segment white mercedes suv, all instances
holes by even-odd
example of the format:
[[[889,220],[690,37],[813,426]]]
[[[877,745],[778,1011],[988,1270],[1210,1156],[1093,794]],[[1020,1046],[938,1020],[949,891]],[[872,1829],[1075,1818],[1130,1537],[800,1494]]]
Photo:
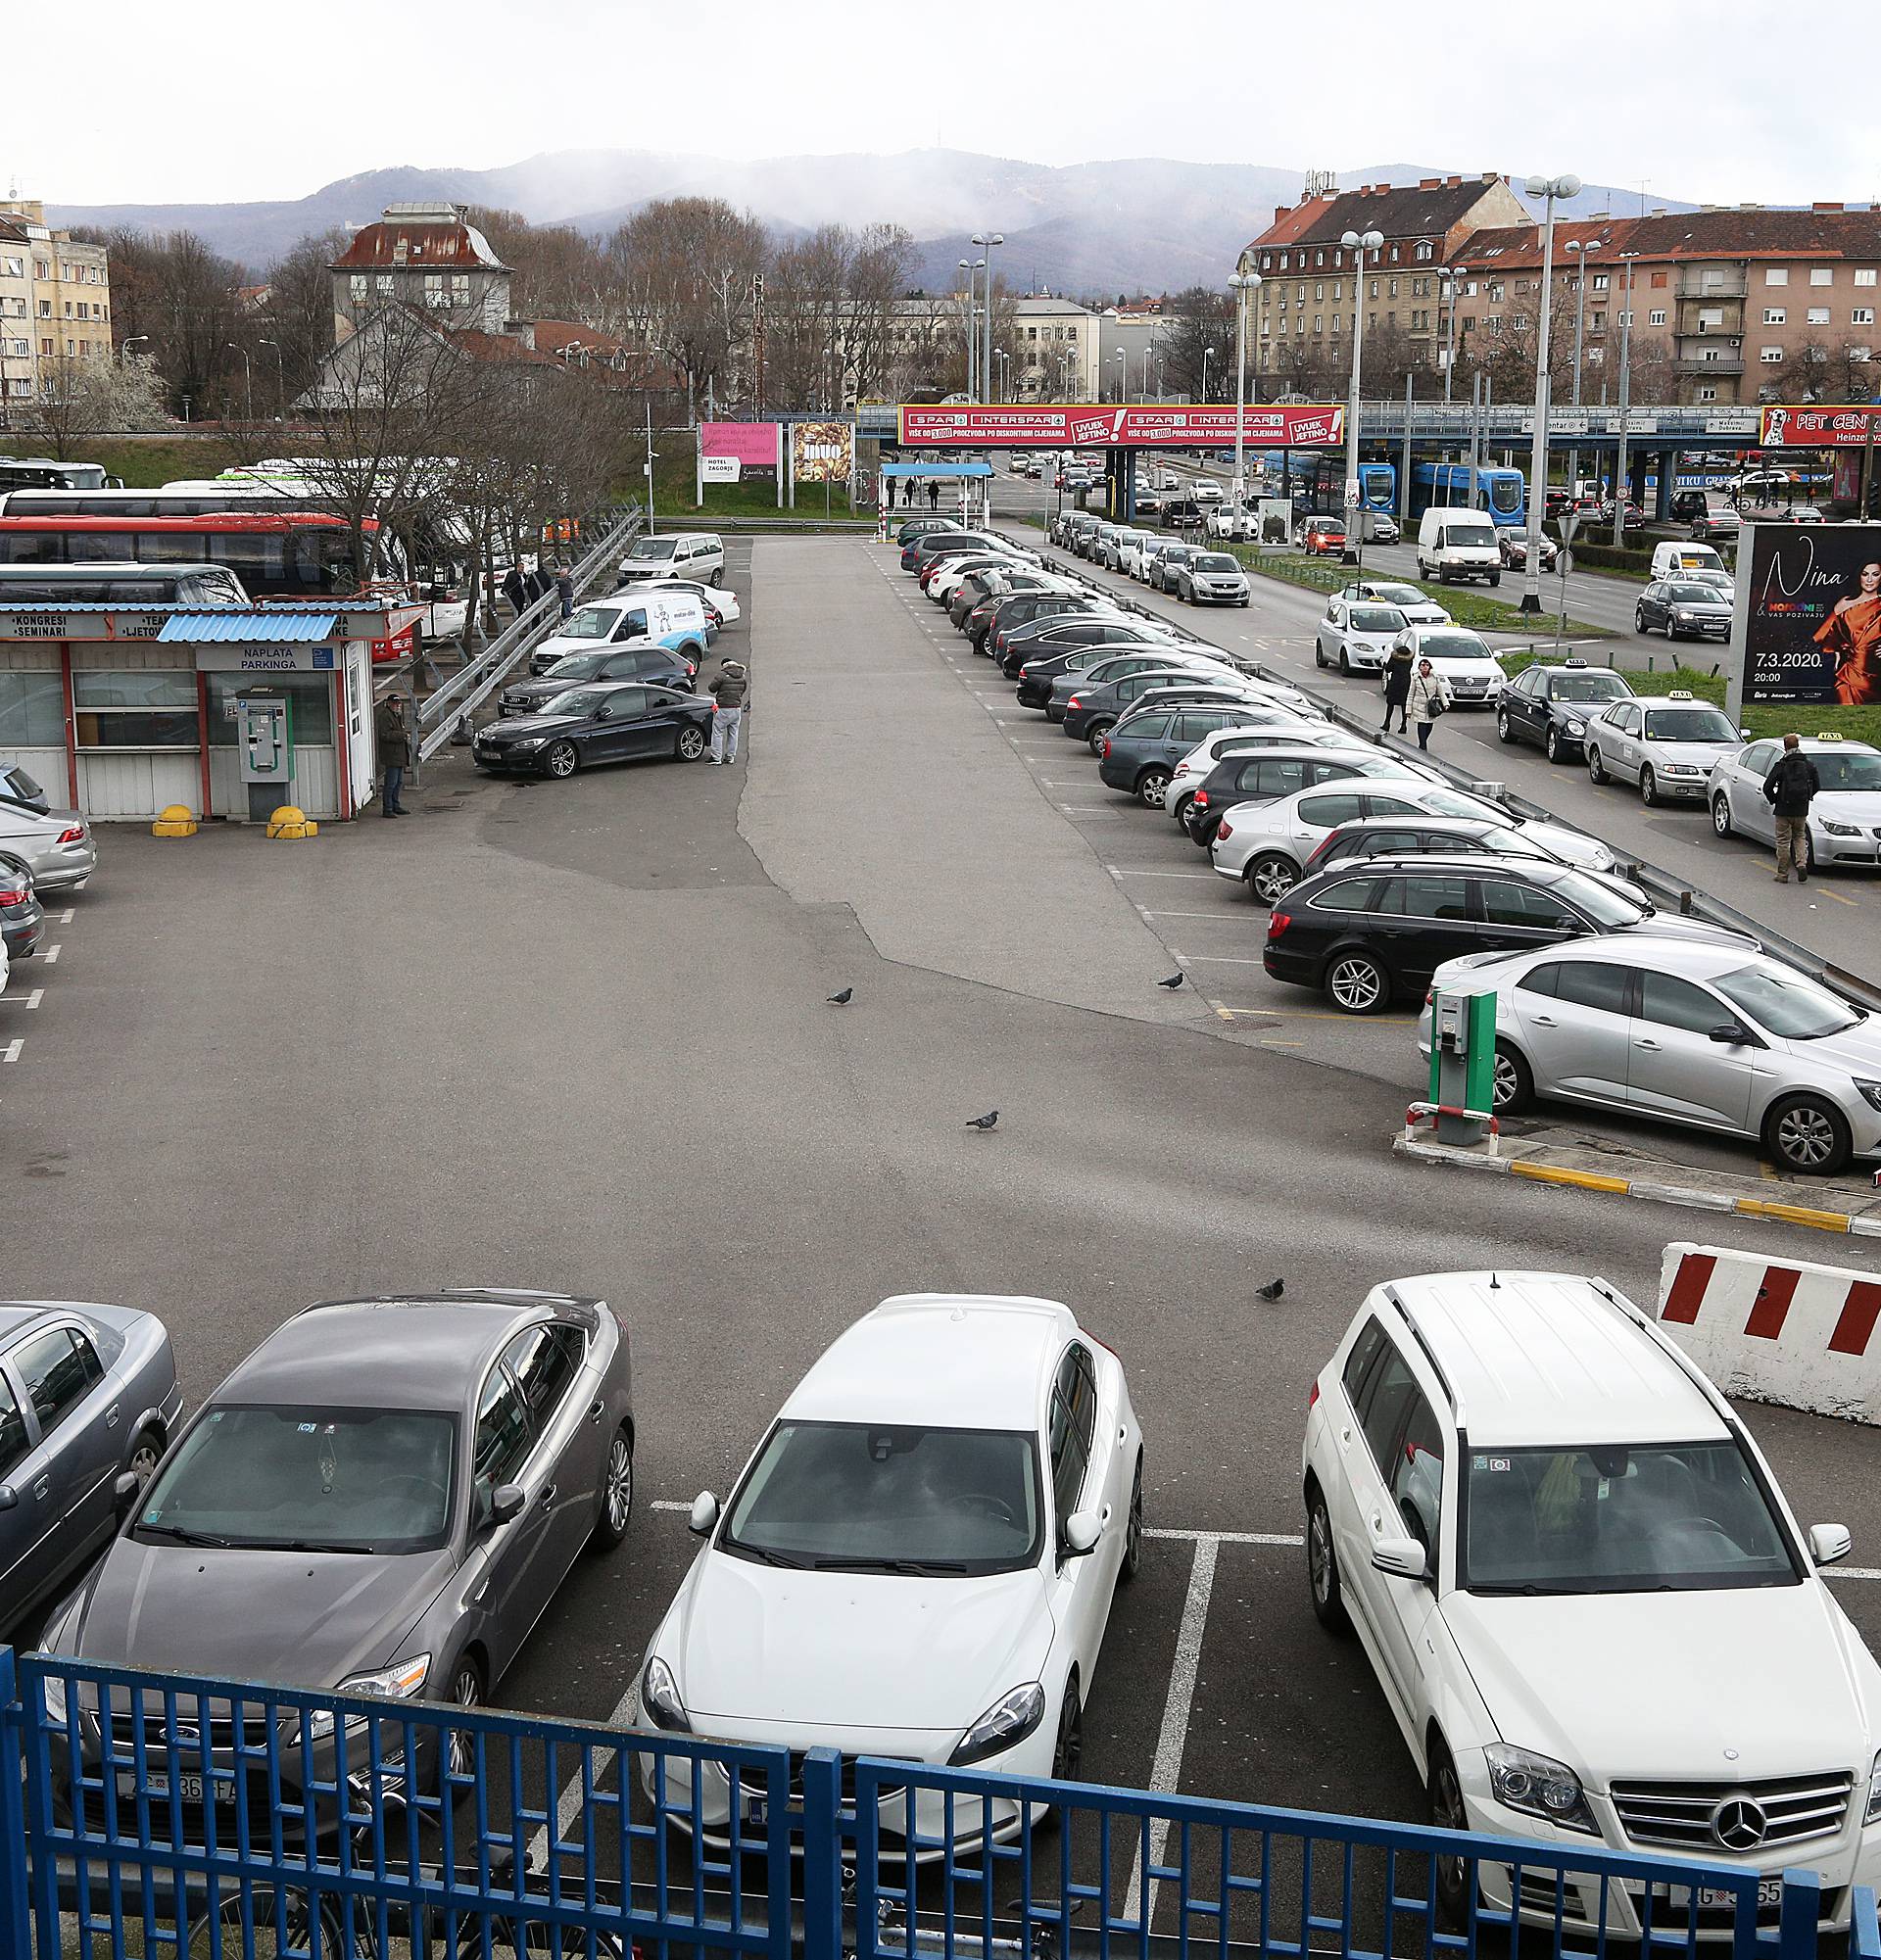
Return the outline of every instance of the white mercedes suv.
[[[1313,1610],[1327,1628],[1356,1632],[1424,1780],[1433,1824],[1544,1841],[1555,1856],[1577,1843],[1679,1857],[1759,1875],[1760,1924],[1772,1923],[1787,1866],[1820,1873],[1824,1928],[1848,1926],[1851,1886],[1881,1884],[1881,1672],[1819,1573],[1851,1549],[1840,1525],[1797,1526],[1766,1462],[1728,1404],[1651,1317],[1601,1280],[1542,1272],[1466,1272],[1402,1279],[1374,1288],[1312,1392],[1302,1458]],[[1639,1887],[1575,1878],[1568,1869],[1564,1922],[1637,1937]],[[1732,1892],[1653,1900],[1653,1932],[1720,1938],[1732,1933]],[[1471,1905],[1463,1860],[1439,1859],[1439,1903],[1454,1924]],[[1555,1925],[1554,1877],[1536,1873],[1522,1885],[1521,1916]],[[1483,1861],[1473,1873],[1486,1906],[1508,1911],[1511,1867]]]

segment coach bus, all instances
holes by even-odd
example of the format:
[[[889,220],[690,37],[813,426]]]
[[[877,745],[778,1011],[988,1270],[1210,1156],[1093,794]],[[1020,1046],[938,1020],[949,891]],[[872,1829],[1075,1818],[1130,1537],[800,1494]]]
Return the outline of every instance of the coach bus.
[[[1526,524],[1525,480],[1519,468],[1483,467],[1476,469],[1473,487],[1469,464],[1420,463],[1413,466],[1409,513],[1414,522],[1431,505],[1484,509],[1496,527],[1520,527]]]
[[[117,515],[17,514],[11,506],[0,517],[0,564],[188,563],[221,565],[235,573],[250,596],[313,600],[357,589],[351,527],[331,513],[277,510],[220,511],[154,516]],[[398,577],[380,541],[378,520],[366,519],[363,526],[370,578]]]
[[[108,478],[102,464],[91,462],[64,462],[42,457],[20,458],[0,456],[0,495],[16,490],[31,488],[77,490],[99,490],[118,480]]]

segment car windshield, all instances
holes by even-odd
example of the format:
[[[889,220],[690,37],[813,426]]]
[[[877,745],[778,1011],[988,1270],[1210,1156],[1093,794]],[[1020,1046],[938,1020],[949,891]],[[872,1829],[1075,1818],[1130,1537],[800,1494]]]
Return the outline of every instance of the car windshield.
[[[1494,660],[1493,652],[1480,638],[1468,631],[1427,633],[1419,642],[1419,653],[1435,659],[1456,660]]]
[[[613,690],[603,687],[573,688],[551,698],[543,704],[542,713],[555,716],[585,717],[593,714],[598,706],[608,698]]]
[[[1381,634],[1401,630],[1405,622],[1402,614],[1393,607],[1355,607],[1350,614],[1351,627],[1356,631]]]
[[[1842,752],[1813,749],[1809,757],[1814,764],[1822,791],[1866,791],[1881,790],[1881,754],[1870,752]]]
[[[782,1420],[774,1429],[730,1506],[720,1550],[767,1562],[823,1569],[874,1569],[985,1573],[1024,1568],[1038,1556],[1042,1514],[1035,1439],[1024,1432]]]
[[[603,649],[592,652],[566,655],[555,662],[543,678],[555,680],[578,681],[592,678],[608,657],[607,652]]]
[[[676,541],[670,538],[643,538],[635,542],[628,553],[632,560],[646,561],[667,560],[673,557],[676,548]]]
[[[1678,741],[1736,744],[1740,738],[1726,715],[1716,708],[1701,707],[1648,710],[1645,716],[1645,737],[1650,740]]]
[[[1747,966],[1716,978],[1711,984],[1765,1030],[1785,1038],[1811,1039],[1847,1030],[1858,1025],[1861,1017],[1845,1001],[1803,974],[1773,966]]]
[[[1495,548],[1494,530],[1488,523],[1451,523],[1445,527],[1444,542],[1453,547]]]
[[[560,637],[590,640],[605,640],[611,632],[620,615],[619,608],[592,606],[579,609],[560,629]]]
[[[1630,898],[1613,884],[1576,871],[1566,875],[1548,885],[1549,894],[1576,907],[1605,929],[1615,930],[1636,924],[1652,915],[1653,908],[1644,902]]]
[[[1431,602],[1425,595],[1416,588],[1406,585],[1380,585],[1374,588],[1372,596],[1377,599],[1400,607],[1409,606],[1427,607]]]
[[[1719,1590],[1799,1583],[1799,1571],[1767,1498],[1736,1441],[1502,1450],[1471,1446],[1459,1584],[1475,1594],[1586,1594]]]
[[[1194,558],[1193,569],[1214,573],[1230,573],[1239,570],[1237,561],[1228,554],[1210,553]]]
[[[1599,673],[1562,673],[1550,677],[1549,693],[1552,699],[1578,702],[1603,701],[1626,697],[1631,692],[1623,680],[1615,675]]]
[[[210,1408],[146,1493],[133,1531],[139,1541],[337,1552],[411,1553],[439,1548],[449,1537],[458,1422],[449,1411],[231,1405]]]
[[[1681,583],[1668,587],[1667,598],[1673,603],[1713,605],[1721,602],[1717,587],[1705,583]]]

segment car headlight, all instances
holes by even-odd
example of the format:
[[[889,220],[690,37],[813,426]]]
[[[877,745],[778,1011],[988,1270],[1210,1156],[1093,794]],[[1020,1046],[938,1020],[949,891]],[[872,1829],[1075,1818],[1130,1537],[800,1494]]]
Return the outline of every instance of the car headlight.
[[[1015,1745],[1037,1729],[1045,1710],[1045,1697],[1042,1685],[1035,1681],[1009,1691],[969,1727],[948,1760],[952,1766],[966,1766]]]
[[[1877,1110],[1881,1110],[1881,1081],[1857,1077],[1853,1079],[1854,1085],[1867,1103]]]
[[[1818,819],[1820,826],[1826,835],[1841,837],[1857,837],[1862,835],[1857,827],[1839,823],[1824,819]]]
[[[1881,1753],[1878,1753],[1872,1766],[1864,1816],[1864,1824],[1881,1823]]]
[[[690,1733],[690,1721],[671,1669],[657,1654],[649,1658],[642,1677],[641,1697],[643,1711],[654,1727],[667,1732]]]
[[[425,1651],[380,1669],[348,1677],[340,1683],[337,1692],[398,1699],[411,1699],[422,1692],[433,1657]],[[318,1742],[332,1735],[334,1727],[333,1711],[321,1709],[309,1712],[303,1729],[309,1741]],[[350,1733],[365,1727],[366,1717],[349,1713],[345,1721]]]
[[[1584,733],[1585,725],[1580,719],[1568,718],[1565,722],[1565,730],[1568,735],[1578,737]]]
[[[1695,765],[1666,762],[1659,765],[1660,773],[1673,777],[1694,777],[1701,773],[1700,769]]]
[[[1495,1799],[1508,1807],[1573,1829],[1597,1833],[1578,1776],[1567,1765],[1539,1754],[1505,1744],[1491,1744],[1484,1750]]]
[[[1696,616],[1688,610],[1674,607],[1672,616],[1677,622],[1689,624],[1694,623]]]
[[[526,750],[539,748],[543,746],[547,739],[538,737],[519,740],[512,744],[516,750]]]

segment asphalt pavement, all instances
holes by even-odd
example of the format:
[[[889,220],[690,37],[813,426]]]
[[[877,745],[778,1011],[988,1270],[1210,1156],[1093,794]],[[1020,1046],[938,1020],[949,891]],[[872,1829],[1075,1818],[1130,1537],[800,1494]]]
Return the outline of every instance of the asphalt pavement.
[[[680,1510],[701,1487],[724,1493],[787,1391],[836,1332],[890,1292],[931,1287],[1059,1296],[1123,1356],[1146,1437],[1149,1555],[1142,1581],[1120,1594],[1086,1716],[1086,1775],[1271,1803],[1414,1818],[1423,1807],[1393,1723],[1356,1648],[1326,1639],[1310,1613],[1299,1547],[1299,1443],[1307,1389],[1370,1286],[1404,1273],[1480,1267],[1595,1269],[1643,1299],[1687,1217],[1577,1193],[1449,1177],[1389,1156],[1404,1094],[1350,1051],[1315,1056],[1245,1036],[1198,998],[1156,990],[1163,936],[1008,729],[978,696],[985,678],[913,613],[884,551],[854,539],[765,540],[732,553],[745,618],[719,651],[748,648],[754,686],[738,768],[635,763],[555,784],[482,780],[459,750],[425,770],[408,824],[359,823],[293,845],[218,825],[178,842],[112,829],[51,966],[24,965],[0,1005],[13,1291],[144,1306],[169,1322],[192,1404],[288,1314],[315,1298],[476,1282],[564,1287],[606,1297],[632,1329],[640,1440],[639,1509],[621,1554],[582,1560],[495,1698],[513,1707],[602,1719],[616,1711],[694,1548]],[[1881,1496],[1873,1432],[1769,1410],[1747,1410],[1803,1517],[1848,1521],[1859,1570],[1840,1594],[1872,1642],[1881,1635]],[[1772,1254],[1821,1251],[1767,1222],[1706,1219],[1703,1237]],[[962,1125],[997,1105],[996,1131]]]

